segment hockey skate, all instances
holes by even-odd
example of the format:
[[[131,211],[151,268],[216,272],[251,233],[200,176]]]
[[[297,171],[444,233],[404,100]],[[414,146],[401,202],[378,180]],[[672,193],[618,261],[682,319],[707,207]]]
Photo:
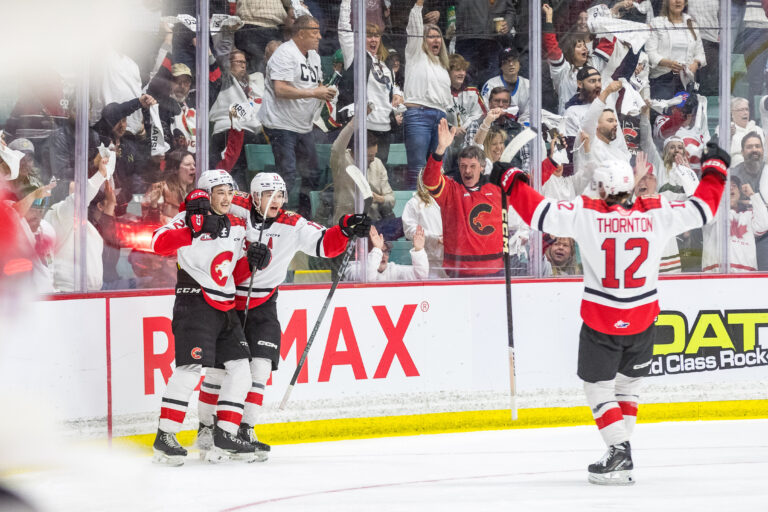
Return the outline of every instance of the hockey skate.
[[[178,442],[174,433],[166,432],[158,429],[157,435],[153,445],[153,449],[154,455],[152,459],[153,463],[169,465],[170,466],[178,466],[183,465],[188,451],[182,447]]]
[[[255,449],[255,461],[263,462],[267,460],[271,449],[270,445],[259,441],[258,440],[253,426],[244,423],[240,425],[238,432],[238,438],[253,445]]]
[[[253,462],[256,458],[255,451],[255,447],[249,443],[226,431],[215,425],[213,428],[213,447],[205,454],[205,460],[210,463],[220,463],[229,460],[235,460],[249,462]]]
[[[211,450],[213,446],[213,425],[206,425],[200,422],[199,426],[195,446],[199,449],[200,459],[205,460],[207,452]]]
[[[619,444],[611,445],[603,457],[595,463],[588,466],[589,475],[588,480],[591,483],[601,485],[631,485],[635,483],[632,473],[633,467],[630,444],[628,441]]]

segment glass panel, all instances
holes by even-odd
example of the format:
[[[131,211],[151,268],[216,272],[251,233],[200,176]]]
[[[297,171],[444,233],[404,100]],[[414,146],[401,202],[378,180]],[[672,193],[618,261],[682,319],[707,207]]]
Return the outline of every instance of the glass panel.
[[[732,33],[731,72],[730,131],[731,175],[730,187],[728,225],[728,252],[729,272],[762,271],[768,270],[768,236],[763,236],[768,229],[768,219],[765,203],[768,192],[768,186],[765,182],[765,124],[768,118],[765,90],[765,77],[768,54],[765,43],[768,20],[761,4],[753,2],[742,3],[732,2]]]

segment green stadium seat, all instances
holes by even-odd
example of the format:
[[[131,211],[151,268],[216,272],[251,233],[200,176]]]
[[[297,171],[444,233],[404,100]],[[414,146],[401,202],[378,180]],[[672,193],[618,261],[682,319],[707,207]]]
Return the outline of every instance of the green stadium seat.
[[[267,144],[245,144],[247,166],[249,170],[258,172],[267,170],[268,166],[275,167],[275,160],[271,145]]]
[[[392,249],[389,257],[389,261],[399,264],[406,265],[412,265],[410,251],[413,246],[412,242],[409,240],[397,240],[389,243],[392,243]]]
[[[402,165],[407,165],[407,156],[405,146],[404,144],[391,144],[386,164],[391,167],[391,166]]]
[[[405,207],[406,203],[411,199],[413,195],[413,191],[393,191],[395,199],[394,212],[395,217],[401,217]]]

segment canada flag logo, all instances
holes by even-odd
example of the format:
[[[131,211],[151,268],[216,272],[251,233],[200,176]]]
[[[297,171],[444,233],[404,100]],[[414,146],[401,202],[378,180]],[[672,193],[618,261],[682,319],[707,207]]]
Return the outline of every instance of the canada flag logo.
[[[215,257],[211,263],[210,270],[210,274],[214,282],[218,285],[224,287],[230,274],[228,268],[234,256],[234,255],[230,250],[219,254]]]

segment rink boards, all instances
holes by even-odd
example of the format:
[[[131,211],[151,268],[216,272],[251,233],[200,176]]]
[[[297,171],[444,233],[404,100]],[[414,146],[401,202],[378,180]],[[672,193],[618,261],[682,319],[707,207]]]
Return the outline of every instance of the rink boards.
[[[373,435],[377,433],[498,428],[509,426],[509,358],[503,282],[476,282],[341,286],[337,292],[310,351],[306,371],[302,373],[285,412],[276,409],[291,376],[327,294],[327,287],[282,288],[277,308],[283,330],[281,353],[284,360],[268,386],[262,420],[281,441]],[[47,340],[31,339],[5,347],[2,364],[3,379],[26,391],[48,397],[58,415],[83,433],[125,435],[153,433],[162,393],[173,366],[172,295],[167,291],[58,297],[36,303],[32,314]],[[641,419],[651,420],[732,417],[768,417],[768,300],[764,291],[768,277],[706,277],[669,279],[660,282],[661,312],[651,378],[647,379],[642,402]],[[584,423],[590,420],[575,372],[580,321],[578,313],[583,284],[578,280],[516,281],[512,285],[518,395],[522,426]],[[191,429],[195,423],[194,406],[187,418]]]

